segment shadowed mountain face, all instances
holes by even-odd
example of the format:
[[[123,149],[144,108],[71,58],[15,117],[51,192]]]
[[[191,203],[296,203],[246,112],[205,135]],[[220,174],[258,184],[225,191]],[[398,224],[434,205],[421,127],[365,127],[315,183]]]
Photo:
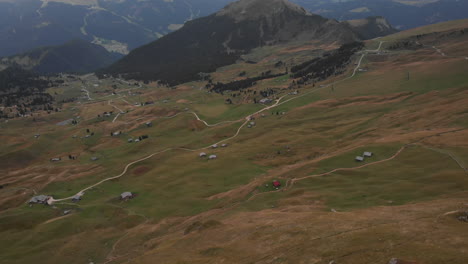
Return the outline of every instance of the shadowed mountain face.
[[[347,20],[362,19],[371,16],[384,16],[393,25],[398,29],[402,30],[440,22],[458,19],[468,18],[468,1],[462,0],[350,0],[344,1],[334,0],[322,1],[300,0],[294,0],[294,2],[302,6],[306,9],[312,12],[328,18],[333,18],[342,21]]]
[[[179,29],[186,22],[215,12],[234,0],[74,0],[0,0],[0,56],[9,56],[25,52],[34,48],[45,46],[59,45],[72,39],[81,38],[104,47],[109,51],[127,54],[131,50],[155,40],[160,37]],[[392,25],[401,30],[423,25],[467,17],[468,1],[450,0],[334,0],[321,1],[303,0],[291,0],[313,13],[340,21],[362,19],[372,16],[382,16],[388,19]],[[258,10],[257,5],[248,6],[248,10]],[[271,4],[271,11],[275,5],[272,0],[263,1]],[[243,6],[237,6],[230,10],[235,11]],[[244,16],[238,12],[235,12],[240,19]],[[256,13],[250,13],[254,18]],[[301,7],[296,11],[301,12]]]
[[[114,74],[121,74],[126,78],[150,80],[159,80],[171,84],[175,84],[197,79],[200,72],[210,72],[221,66],[232,64],[243,54],[247,53],[254,48],[266,45],[272,45],[295,41],[312,41],[318,44],[342,44],[362,40],[361,35],[372,37],[388,34],[386,29],[376,34],[359,34],[348,24],[324,18],[307,12],[301,7],[284,0],[263,1],[259,0],[243,0],[231,4],[215,14],[188,22],[183,28],[152,43],[137,49],[115,64],[101,72],[103,73]]]
[[[61,45],[34,49],[34,50],[21,54],[1,59],[0,62],[0,66],[7,67],[11,65],[16,65],[28,70],[32,70],[41,73],[58,73],[62,72],[85,73],[92,72],[100,68],[108,66],[123,56],[116,53],[111,53],[99,45],[93,44],[83,40],[73,40]]]
[[[363,19],[351,20],[342,22],[349,25],[358,36],[362,39],[371,39],[379,36],[383,36],[395,33],[398,31],[393,28],[390,24],[385,18],[381,17],[370,17]]]
[[[181,27],[184,22],[217,11],[230,1],[226,0],[173,0],[169,1],[157,0],[140,1],[132,0],[0,0],[0,56],[9,56],[25,52],[34,48],[45,46],[59,45],[73,39],[80,38],[100,45],[111,51],[127,54],[130,50],[150,42]]]

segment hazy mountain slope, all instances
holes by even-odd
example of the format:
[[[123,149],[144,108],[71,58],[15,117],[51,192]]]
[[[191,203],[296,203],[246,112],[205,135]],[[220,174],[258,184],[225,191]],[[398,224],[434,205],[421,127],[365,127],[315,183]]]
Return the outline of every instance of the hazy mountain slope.
[[[28,0],[9,3],[0,3],[0,56],[5,56],[12,55],[42,46],[56,45],[61,44],[72,39],[81,36],[80,27],[82,22],[82,18],[86,13],[86,9],[83,7],[52,3],[47,6],[47,8],[41,9],[42,2],[35,0]]]
[[[74,38],[82,38],[106,47],[106,49],[124,54],[135,48],[148,43],[179,28],[187,21],[213,13],[233,0],[148,0],[144,1],[128,0],[24,0],[17,1],[9,0],[0,0],[0,56],[9,56],[42,46],[58,45]],[[468,2],[455,0],[423,0],[419,1],[393,0],[354,0],[344,1],[292,0],[313,13],[342,21],[347,20],[361,19],[371,16],[382,16],[387,18],[391,24],[400,29],[405,29],[422,25],[467,17]]]
[[[21,54],[5,58],[0,61],[1,64],[6,65],[18,65],[26,69],[36,71],[42,73],[56,73],[65,72],[86,73],[94,71],[100,68],[108,66],[120,58],[121,55],[109,52],[99,45],[93,44],[83,40],[73,40],[59,46],[54,46],[34,49],[34,50]]]
[[[308,10],[326,17],[341,20],[347,20],[360,19],[372,16],[382,16],[388,19],[390,23],[400,30],[441,22],[457,19],[467,18],[468,1],[450,0],[437,0],[433,1],[429,0],[413,1],[379,0],[360,0],[338,1],[320,1],[298,0],[293,1],[303,6]]]
[[[385,18],[381,17],[369,17],[369,18],[353,20],[345,21],[342,23],[348,24],[353,30],[355,32],[363,39],[369,39],[374,38],[378,36],[383,36],[398,32],[390,24]]]
[[[159,36],[166,34],[180,27],[185,21],[214,12],[230,1],[224,0],[215,1],[207,0],[140,1],[128,0],[108,0],[84,1],[80,0],[58,1],[24,0],[18,1],[0,0],[0,56],[8,56],[23,52],[41,46],[57,45],[78,37],[100,44],[110,50],[126,53],[130,50],[154,40]]]
[[[200,72],[210,72],[221,66],[233,63],[239,56],[248,52],[253,48],[265,45],[271,45],[293,41],[312,41],[317,44],[346,43],[362,39],[349,25],[308,13],[301,7],[284,0],[276,0],[267,2],[259,0],[243,0],[231,4],[215,14],[189,22],[181,29],[150,44],[135,50],[118,62],[102,72],[104,73],[115,74],[123,74],[127,78],[158,80],[170,83],[179,83],[197,79]],[[369,32],[366,36],[382,36],[383,31],[378,34]]]

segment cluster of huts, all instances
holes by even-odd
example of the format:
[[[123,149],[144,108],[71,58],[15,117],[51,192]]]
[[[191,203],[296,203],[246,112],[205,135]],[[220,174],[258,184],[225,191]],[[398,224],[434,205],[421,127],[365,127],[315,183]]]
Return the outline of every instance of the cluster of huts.
[[[209,160],[213,160],[218,158],[217,155],[211,154],[213,155],[208,155],[207,153],[203,152],[202,151],[199,155],[200,158],[207,158],[207,156]],[[224,144],[218,145],[219,144],[215,144],[211,146],[212,149],[216,149],[220,147],[223,148],[229,147],[228,146],[228,144]]]
[[[133,143],[133,142],[137,143],[144,140],[149,138],[149,136],[147,135],[142,135],[135,139],[131,138],[128,139],[128,143]]]
[[[362,156],[357,156],[355,157],[355,161],[360,162],[362,162],[366,159],[364,158],[369,158],[373,156],[373,154],[374,153],[370,152],[367,151],[363,153]]]
[[[35,204],[39,204],[50,205],[53,197],[48,195],[40,195],[32,197],[29,201],[29,205]],[[137,196],[136,195],[130,192],[124,192],[119,196],[120,200],[124,200],[125,201],[133,198]],[[79,193],[79,194],[74,195],[71,199],[72,202],[76,203],[82,200],[83,193]]]
[[[208,154],[204,152],[201,152],[199,155],[200,158],[204,158],[208,157],[209,160],[212,160],[217,159],[217,155],[215,155],[213,154],[208,156]]]

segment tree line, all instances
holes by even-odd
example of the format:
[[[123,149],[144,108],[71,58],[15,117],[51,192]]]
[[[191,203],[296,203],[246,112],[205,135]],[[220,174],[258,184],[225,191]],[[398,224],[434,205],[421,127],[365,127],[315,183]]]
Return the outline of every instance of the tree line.
[[[292,73],[291,77],[297,79],[296,84],[305,84],[312,81],[314,82],[323,80],[331,76],[341,74],[350,62],[353,55],[364,47],[364,43],[360,42],[354,42],[352,43],[345,44],[335,51],[325,54],[321,57],[310,60],[291,68]]]
[[[288,73],[271,74],[271,71],[266,71],[268,72],[264,72],[259,76],[248,78],[227,83],[223,83],[219,82],[213,84],[213,83],[209,81],[209,82],[206,86],[207,89],[210,89],[210,91],[223,94],[226,91],[240,91],[251,87],[255,85],[256,85],[257,82],[261,80],[274,78],[282,76]]]

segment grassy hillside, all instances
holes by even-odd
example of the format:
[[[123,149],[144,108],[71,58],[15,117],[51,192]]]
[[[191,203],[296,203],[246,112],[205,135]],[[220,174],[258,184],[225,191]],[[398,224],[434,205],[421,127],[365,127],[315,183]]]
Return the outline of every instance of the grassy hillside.
[[[262,79],[253,86],[238,92],[231,105],[225,101],[235,93],[216,94],[206,89],[207,81],[197,81],[170,87],[111,78],[99,80],[91,75],[70,79],[66,86],[49,89],[63,96],[74,96],[78,100],[64,105],[63,111],[26,118],[0,122],[0,138],[6,143],[0,146],[0,247],[0,263],[36,263],[38,258],[46,263],[387,263],[394,257],[398,263],[465,263],[468,240],[464,234],[468,183],[467,172],[468,159],[467,102],[468,39],[460,31],[463,21],[437,26],[441,32],[418,37],[418,46],[393,45],[410,41],[431,29],[420,29],[415,33],[402,32],[384,39],[368,41],[341,73],[332,75],[324,80],[294,86],[290,76]],[[269,70],[274,73],[328,54],[340,46],[321,46],[310,41],[255,49],[235,64],[220,68],[212,76],[212,82],[227,82],[257,76]],[[38,205],[28,206],[27,202],[34,194],[48,194],[58,200],[52,206]],[[273,90],[271,106],[253,103],[267,89]],[[90,186],[95,186],[85,191],[81,201],[74,203],[67,198]],[[120,200],[119,195],[127,190],[137,195],[132,200]],[[366,150],[374,154],[361,162],[354,160]],[[199,158],[201,152],[217,155],[217,159]],[[271,185],[275,179],[282,183],[278,191]],[[139,142],[127,142],[144,135],[149,137]],[[70,119],[77,120],[77,125],[61,123]],[[62,157],[61,162],[49,162],[53,157]],[[88,93],[76,94],[84,86]]]

